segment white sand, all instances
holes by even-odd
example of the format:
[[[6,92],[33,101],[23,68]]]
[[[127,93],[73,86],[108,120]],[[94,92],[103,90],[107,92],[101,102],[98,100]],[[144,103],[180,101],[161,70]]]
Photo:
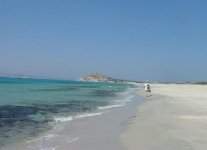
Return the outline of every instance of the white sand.
[[[137,113],[135,119],[130,122],[127,129],[121,136],[121,140],[126,148],[128,150],[207,150],[207,85],[195,85],[157,84],[153,84],[152,87],[152,96],[146,100],[146,102],[138,108]]]

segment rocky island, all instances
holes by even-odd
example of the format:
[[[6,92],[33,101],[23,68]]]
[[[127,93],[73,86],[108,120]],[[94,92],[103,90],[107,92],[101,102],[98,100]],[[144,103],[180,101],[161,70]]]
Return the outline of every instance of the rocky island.
[[[99,82],[107,82],[114,81],[114,79],[110,77],[96,73],[91,73],[88,75],[80,78],[79,81],[84,81]]]

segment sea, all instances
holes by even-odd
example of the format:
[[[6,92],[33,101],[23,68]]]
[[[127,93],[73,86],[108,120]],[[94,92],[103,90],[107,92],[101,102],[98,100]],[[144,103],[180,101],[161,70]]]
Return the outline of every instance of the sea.
[[[122,83],[96,82],[87,82],[63,80],[38,79],[22,78],[14,78],[0,77],[0,149],[9,146],[28,141],[41,136],[52,130],[56,125],[57,123],[62,122],[72,121],[79,118],[91,117],[100,115],[102,110],[110,109],[124,106],[131,98],[130,90],[136,87],[132,84]]]

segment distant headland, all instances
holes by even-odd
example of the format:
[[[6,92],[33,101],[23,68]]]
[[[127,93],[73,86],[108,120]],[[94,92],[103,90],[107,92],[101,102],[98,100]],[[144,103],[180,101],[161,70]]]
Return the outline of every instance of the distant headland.
[[[108,76],[93,72],[94,73],[91,73],[83,77],[79,78],[79,81],[83,81],[96,82],[137,82],[135,81],[126,80],[120,79],[116,79]]]
[[[107,82],[114,81],[114,79],[110,77],[97,73],[93,73],[95,72],[91,73],[90,74],[80,78],[79,81],[84,81],[99,82]]]

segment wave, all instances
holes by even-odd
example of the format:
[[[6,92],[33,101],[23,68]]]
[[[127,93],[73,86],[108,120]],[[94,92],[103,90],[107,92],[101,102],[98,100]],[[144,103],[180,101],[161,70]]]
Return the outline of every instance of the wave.
[[[53,119],[57,122],[61,122],[72,121],[73,119],[73,117],[56,117]]]
[[[82,118],[89,117],[98,116],[103,114],[103,112],[99,112],[101,113],[92,113],[79,115],[73,118]]]
[[[108,109],[112,108],[121,107],[125,105],[126,104],[119,104],[115,105],[112,105],[100,107],[98,107],[99,110]]]
[[[54,147],[50,147],[52,148],[40,148],[40,150],[56,150],[56,148]]]
[[[77,119],[89,117],[98,116],[103,114],[105,112],[99,112],[97,113],[91,113],[83,114],[72,117],[71,116],[67,117],[56,117],[53,119],[57,122],[66,122],[71,121],[75,119]]]
[[[115,100],[113,101],[121,103],[133,101],[133,97],[135,96],[130,96],[122,100]]]

